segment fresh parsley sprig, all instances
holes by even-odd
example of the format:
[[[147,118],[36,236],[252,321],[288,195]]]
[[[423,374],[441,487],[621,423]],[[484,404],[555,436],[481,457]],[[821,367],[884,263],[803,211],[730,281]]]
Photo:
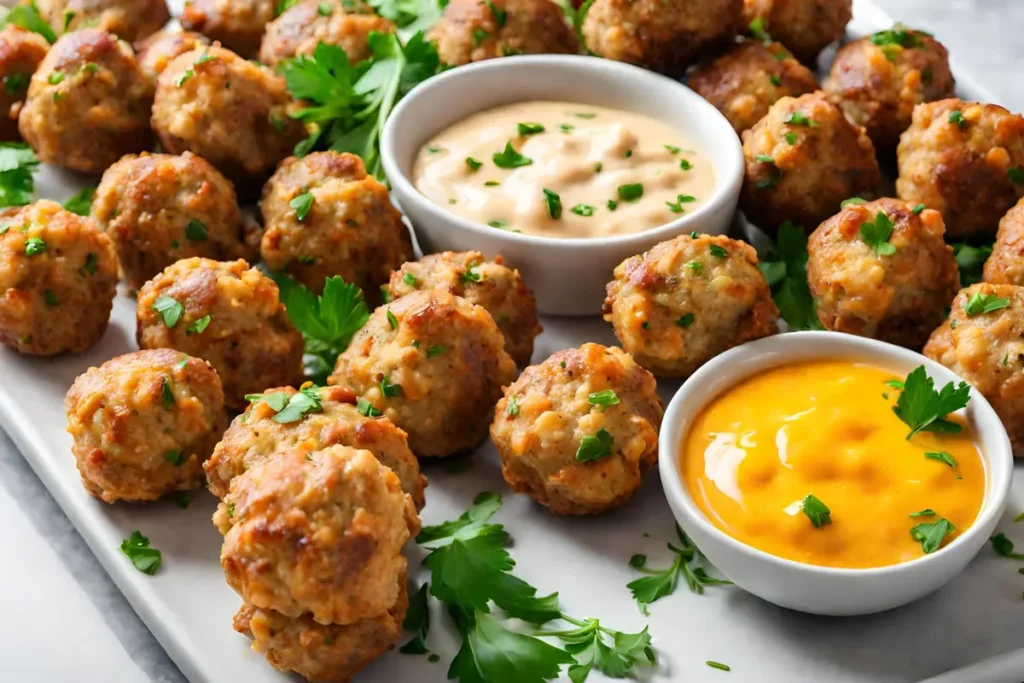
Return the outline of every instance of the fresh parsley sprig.
[[[0,22],[0,28],[12,24],[26,30],[40,34],[51,44],[55,42],[57,38],[56,33],[50,25],[41,15],[34,0],[27,4],[18,4],[11,8]]]
[[[148,575],[154,575],[162,563],[162,555],[161,551],[150,546],[150,540],[139,531],[134,529],[128,539],[123,540],[120,547],[121,551],[127,556],[137,570]]]
[[[398,27],[398,36],[403,40],[407,40],[418,32],[428,30],[441,18],[444,8],[448,4],[447,0],[369,0],[368,3],[378,15],[395,23]]]
[[[945,419],[949,414],[966,407],[970,398],[970,388],[964,381],[957,384],[949,382],[937,392],[934,387],[934,382],[926,373],[923,364],[910,372],[904,381],[901,392],[893,411],[911,430],[906,437],[907,441],[920,431],[947,433],[959,433],[962,428],[959,424]]]
[[[678,547],[670,542],[666,545],[675,555],[672,563],[667,569],[661,570],[650,569],[646,565],[646,557],[642,555],[634,555],[629,562],[631,566],[648,575],[627,584],[642,613],[648,615],[648,606],[659,599],[675,592],[680,577],[682,577],[691,591],[697,594],[703,594],[705,587],[716,585],[732,585],[731,581],[710,576],[700,562],[701,555],[696,547],[677,525],[676,532],[680,543]]]
[[[758,265],[770,286],[774,300],[791,331],[804,330],[820,330],[822,326],[817,316],[815,303],[808,286],[806,266],[808,258],[807,245],[807,238],[803,228],[787,221],[779,226],[775,246]]]
[[[1006,558],[1018,560],[1024,560],[1024,554],[1014,552],[1014,543],[1003,533],[999,533],[989,539],[994,550],[998,555]]]
[[[994,245],[990,242],[974,245],[963,242],[951,243],[958,266],[960,277],[961,287],[967,287],[983,280],[982,272],[985,262],[992,253]]]
[[[78,215],[87,216],[90,214],[92,201],[95,194],[96,188],[92,186],[87,186],[78,193],[66,200],[63,204],[63,208]]]
[[[859,238],[874,250],[876,256],[880,257],[893,255],[896,251],[896,247],[889,242],[894,230],[895,225],[884,211],[878,211],[873,221],[863,222],[858,233]]]
[[[28,205],[32,200],[35,188],[33,175],[37,169],[39,163],[35,153],[29,146],[23,143],[7,142],[0,144],[0,207]],[[27,7],[20,5],[16,7]]]

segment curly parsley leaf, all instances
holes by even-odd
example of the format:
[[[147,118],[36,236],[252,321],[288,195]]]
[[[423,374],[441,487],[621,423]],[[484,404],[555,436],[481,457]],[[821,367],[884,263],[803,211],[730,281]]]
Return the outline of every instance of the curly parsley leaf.
[[[0,207],[28,205],[32,200],[35,188],[33,175],[38,167],[38,160],[34,151],[25,143],[8,142],[0,144]]]
[[[872,222],[862,222],[858,235],[860,239],[873,249],[877,257],[890,256],[896,252],[896,247],[889,242],[895,227],[893,222],[883,211],[879,211]]]
[[[806,236],[803,229],[786,220],[779,228],[775,246],[758,265],[770,286],[774,300],[791,331],[823,329],[816,313],[816,305],[809,289],[806,268],[808,257]]]
[[[709,576],[704,568],[699,565],[700,555],[699,550],[677,525],[676,531],[680,544],[679,548],[670,542],[666,545],[675,555],[672,564],[665,570],[654,570],[646,567],[646,560],[634,563],[631,558],[631,566],[648,575],[627,584],[642,613],[649,615],[648,605],[674,592],[681,576],[691,591],[697,594],[703,594],[705,587],[715,585],[732,585],[730,581]]]
[[[953,382],[948,383],[939,391],[935,391],[934,382],[926,373],[924,365],[917,367],[907,375],[901,392],[893,411],[911,430],[907,436],[908,440],[921,431],[949,433],[958,433],[962,429],[959,424],[945,419],[949,414],[966,407],[970,398],[970,388],[964,381],[955,386]]]

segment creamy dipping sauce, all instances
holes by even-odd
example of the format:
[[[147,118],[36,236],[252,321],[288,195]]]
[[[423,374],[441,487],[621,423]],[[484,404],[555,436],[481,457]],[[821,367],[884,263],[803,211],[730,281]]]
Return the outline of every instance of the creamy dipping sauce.
[[[419,151],[412,176],[417,189],[435,203],[460,216],[499,229],[552,237],[580,238],[639,233],[668,223],[706,203],[715,186],[715,174],[708,160],[674,129],[646,116],[608,108],[564,102],[532,101],[499,107],[473,115],[438,134]]]

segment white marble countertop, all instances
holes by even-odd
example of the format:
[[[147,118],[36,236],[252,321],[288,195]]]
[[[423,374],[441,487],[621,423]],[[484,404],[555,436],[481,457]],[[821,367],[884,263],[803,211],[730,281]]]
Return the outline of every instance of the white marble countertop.
[[[0,632],[0,680],[47,683],[74,680],[132,683],[139,681],[184,683],[184,678],[119,593],[63,513],[6,436],[0,431],[0,547],[7,549],[7,561],[0,563],[0,604],[6,610]],[[932,32],[947,45],[959,67],[994,94],[997,103],[1016,111],[1024,111],[1024,89],[1015,88],[1024,59],[1024,0],[875,0],[878,5],[903,22]]]

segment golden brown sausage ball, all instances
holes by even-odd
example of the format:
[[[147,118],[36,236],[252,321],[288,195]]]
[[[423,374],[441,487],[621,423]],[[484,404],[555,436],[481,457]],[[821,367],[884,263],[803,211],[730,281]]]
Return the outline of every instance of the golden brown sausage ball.
[[[240,211],[232,184],[206,161],[188,152],[179,156],[163,154],[128,155],[105,171],[93,200],[92,217],[111,237],[117,250],[121,268],[129,285],[138,288],[178,260],[198,256],[221,260],[253,257],[256,251],[243,244],[247,231],[252,229]]]
[[[329,384],[350,387],[359,398],[359,409],[367,415],[384,415],[407,433],[410,448],[418,457],[444,457],[472,449],[485,439],[493,408],[502,393],[502,387],[515,379],[515,363],[504,349],[504,339],[487,310],[438,289],[411,293],[377,309],[338,360]]]
[[[768,43],[758,40],[746,40],[722,56],[693,70],[688,77],[689,86],[721,111],[739,133],[750,128],[768,112],[770,106],[783,97],[794,97],[818,90],[817,79],[811,71],[801,64],[779,43]]]
[[[566,22],[559,6],[550,0],[496,0],[486,3],[475,0],[452,0],[446,7],[442,17],[429,32],[428,38],[436,43],[441,62],[453,66],[504,56],[524,54],[577,54],[579,47],[575,33]]]
[[[40,13],[51,25],[58,34],[71,32],[85,28],[93,28],[112,33],[129,42],[140,40],[161,29],[171,19],[166,0],[36,0]]]
[[[942,212],[950,238],[993,237],[1002,216],[1024,195],[1024,118],[996,105],[947,99],[919,105],[913,111],[912,124],[902,135],[897,151],[899,175],[895,185],[899,197],[912,205],[920,203]]]
[[[741,207],[749,220],[768,232],[774,232],[781,223],[788,220],[805,225],[816,225],[835,213],[845,199],[856,196],[873,196],[880,181],[880,172],[873,145],[861,127],[851,122],[836,105],[830,102],[821,91],[796,98],[783,98],[771,106],[767,115],[743,135],[746,176],[741,197]]]
[[[265,655],[269,663],[278,671],[297,673],[310,681],[328,681],[347,682],[365,666],[393,648],[402,635],[402,626],[408,607],[408,591],[404,574],[399,581],[399,595],[396,604],[389,610],[381,615],[360,620],[350,625],[326,625],[317,623],[308,614],[295,618],[285,616],[273,610],[266,610],[243,604],[233,619],[234,629],[253,640],[252,649]]]
[[[947,49],[928,34],[898,26],[846,44],[838,51],[825,87],[851,120],[865,128],[875,147],[881,151],[894,150],[903,131],[910,126],[913,109],[917,104],[952,97],[956,84],[950,70]]]
[[[375,14],[369,6],[354,0],[303,0],[287,10],[269,24],[260,48],[260,61],[269,66],[275,66],[284,60],[300,55],[312,55],[320,42],[344,48],[351,65],[371,57],[368,41],[370,32],[393,33],[397,30],[394,23]]]
[[[918,350],[923,346],[932,330],[944,320],[946,308],[959,289],[959,274],[953,250],[942,240],[945,231],[941,214],[929,208],[915,213],[913,207],[898,199],[885,198],[859,205],[849,204],[837,214],[820,225],[811,235],[808,242],[808,277],[810,290],[816,302],[818,318],[826,329],[869,337]]]
[[[154,33],[135,45],[138,60],[141,68],[155,83],[157,78],[174,58],[189,51],[208,46],[211,42],[205,37],[198,33],[176,30],[167,30]]]
[[[528,364],[533,353],[534,339],[542,330],[537,320],[536,304],[533,293],[527,288],[518,271],[505,266],[502,257],[498,256],[492,261],[487,261],[481,252],[474,251],[461,252],[446,252],[425,256],[422,260],[405,263],[399,270],[392,273],[388,291],[391,298],[396,299],[418,290],[429,289],[441,289],[484,308],[489,312],[504,336],[506,351],[519,366]]]
[[[355,393],[347,387],[326,387],[315,389],[320,398],[320,408],[284,424],[275,419],[278,412],[264,400],[252,402],[243,414],[234,419],[205,466],[210,490],[220,498],[225,498],[231,480],[253,466],[283,452],[295,449],[316,450],[338,444],[368,451],[398,476],[404,491],[410,495],[417,509],[423,507],[426,478],[421,475],[418,462],[408,446],[406,434],[385,417],[367,417],[358,411]],[[297,393],[296,389],[285,387],[264,390],[263,395],[281,393],[288,397]]]
[[[502,474],[512,490],[527,494],[556,514],[595,514],[626,504],[640,487],[642,477],[658,462],[658,434],[663,412],[654,377],[620,349],[588,343],[579,348],[557,352],[539,365],[530,366],[505,392],[495,409],[491,435],[502,460]]]
[[[271,172],[278,162],[290,154],[294,145],[306,135],[302,124],[290,118],[287,111],[291,99],[283,79],[272,71],[245,60],[232,52],[215,45],[183,53],[170,62],[157,80],[156,95],[152,116],[152,125],[166,151],[176,154],[191,151],[207,160],[235,182],[251,184],[253,177],[262,178]]]
[[[139,66],[131,47],[111,34],[95,29],[83,29],[64,35],[54,44],[32,78],[27,98],[19,114],[19,130],[25,141],[31,145],[41,161],[86,173],[100,173],[124,155],[149,149],[152,141],[148,115],[153,101],[153,86]]]
[[[99,341],[106,329],[116,292],[117,274],[116,254],[109,238],[89,220],[67,211],[53,201],[42,200],[25,207],[13,207],[0,211],[0,343],[22,354],[48,356],[64,352],[78,353],[86,350]]]
[[[846,26],[852,18],[852,0],[744,0],[744,19],[748,24],[760,17],[764,31],[769,31],[774,38],[789,48],[803,62],[814,66],[820,52],[831,43],[843,37]]]
[[[945,366],[972,385],[990,402],[1008,432],[1013,450],[1018,457],[1024,457],[1024,334],[1024,288],[1013,285],[998,285],[979,283],[964,289],[954,299],[949,317],[932,335],[924,349],[924,354]]]
[[[32,76],[50,48],[49,43],[39,34],[21,28],[9,23],[0,32],[0,93],[0,141],[12,141],[21,139],[18,129],[18,113],[27,93]]]
[[[743,0],[594,0],[582,20],[582,35],[587,49],[601,57],[631,63],[674,76],[682,76],[688,66],[705,53],[731,41],[739,31]]]
[[[717,355],[737,345],[776,333],[779,312],[772,299],[768,285],[758,268],[755,250],[745,243],[722,236],[695,236],[684,235],[657,245],[643,254],[629,258],[614,270],[614,279],[608,284],[603,318],[611,323],[623,347],[642,366],[659,376],[684,378]]]
[[[223,383],[226,406],[240,410],[248,404],[244,395],[261,392],[268,387],[298,385],[303,378],[302,357],[304,343],[301,335],[290,322],[273,281],[244,261],[220,262],[202,258],[189,258],[173,264],[147,283],[138,294],[137,315],[137,341],[141,348],[171,348],[209,361],[218,372]]]
[[[139,351],[117,357],[79,376],[64,399],[69,431],[74,441],[72,449],[84,486],[89,493],[105,502],[154,500],[168,493],[196,488],[203,480],[202,463],[211,453],[226,425],[221,381],[209,363],[169,349]]]
[[[399,579],[406,574],[407,563],[400,551],[407,540],[419,531],[419,520],[409,496],[402,491],[398,477],[367,451],[336,445],[318,451],[294,450],[262,462],[232,480],[230,490],[214,516],[214,523],[225,537],[220,560],[229,584],[251,605],[296,618],[309,611],[317,623],[347,625],[386,613],[398,603],[400,590]]]
[[[279,0],[188,0],[180,19],[182,26],[187,30],[199,32],[245,58],[256,58],[267,25],[273,20]]]
[[[985,262],[983,272],[983,281],[994,284],[1008,284],[1024,286],[1024,197],[1000,221],[995,243],[993,246],[991,254]]]
[[[387,188],[367,173],[361,159],[353,154],[329,151],[310,154],[300,158],[291,157],[283,161],[264,188],[260,206],[264,224],[261,253],[264,262],[272,271],[285,271],[313,292],[321,292],[327,277],[340,276],[347,282],[359,286],[371,302],[379,301],[380,287],[387,284],[391,272],[412,258],[412,243],[399,211],[392,205]]]

